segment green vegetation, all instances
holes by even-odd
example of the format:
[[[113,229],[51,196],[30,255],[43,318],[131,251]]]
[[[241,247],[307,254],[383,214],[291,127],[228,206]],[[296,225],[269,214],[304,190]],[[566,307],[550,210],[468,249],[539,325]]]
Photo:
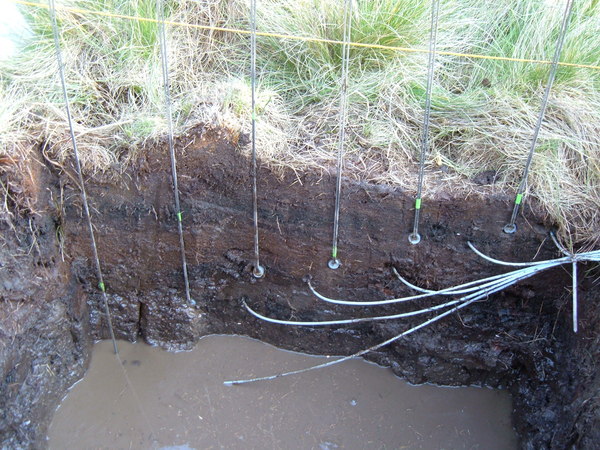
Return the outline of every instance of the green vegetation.
[[[156,23],[60,11],[61,40],[70,95],[85,169],[89,172],[110,172],[124,165],[146,141],[161,137],[166,131]],[[438,55],[434,90],[429,167],[451,172],[444,177],[466,179],[483,170],[498,170],[500,187],[511,193],[519,183],[550,65]],[[341,45],[328,42],[311,42],[259,36],[259,147],[261,159],[273,167],[330,169],[335,157]],[[350,177],[414,188],[415,164],[425,96],[426,53],[352,47],[350,68],[347,173]],[[536,198],[572,241],[596,244],[600,239],[600,70],[560,66],[529,178],[528,196]],[[218,124],[246,131],[250,112],[249,79],[249,48],[248,35],[171,25],[167,29],[175,117],[178,133],[199,122]],[[17,57],[0,63],[1,74],[0,153],[26,159],[26,142],[45,141],[53,143],[48,155],[60,164],[71,152],[60,93],[48,10],[23,7],[34,36]],[[442,0],[438,38],[439,51],[542,60],[551,59],[565,5],[563,0]],[[418,0],[355,0],[352,22],[352,42],[418,49],[428,48],[429,4]],[[340,0],[258,0],[258,31],[341,41],[343,13]],[[600,66],[600,1],[578,0],[575,7],[561,61]],[[241,0],[206,2],[176,0],[167,2],[167,20],[199,25],[247,29],[248,4]],[[155,0],[66,0],[58,5],[155,19]]]

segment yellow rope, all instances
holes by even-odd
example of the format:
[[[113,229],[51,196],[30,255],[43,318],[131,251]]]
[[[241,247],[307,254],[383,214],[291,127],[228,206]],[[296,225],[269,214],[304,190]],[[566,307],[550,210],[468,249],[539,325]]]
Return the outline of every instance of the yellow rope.
[[[56,6],[56,10],[86,15],[86,14],[114,18],[143,22],[158,23],[157,19],[113,13],[104,11],[90,10],[72,7],[62,6]],[[552,61],[521,58],[517,58],[445,51],[437,51],[436,53],[440,55],[453,56],[472,59],[478,59],[540,64],[552,64]],[[307,42],[331,44],[343,45],[344,41],[313,37],[306,37],[270,32],[260,32],[256,31],[257,36],[269,37]],[[203,30],[249,35],[251,31],[247,30],[204,25],[192,24],[183,22],[164,20],[165,25],[200,29]],[[422,49],[355,42],[350,42],[349,45],[353,47],[386,50],[410,53],[429,53],[428,49]],[[600,66],[596,65],[583,64],[563,62],[557,64],[561,66],[596,70],[600,70]],[[41,8],[48,9],[48,5],[24,0],[10,0],[12,3]]]

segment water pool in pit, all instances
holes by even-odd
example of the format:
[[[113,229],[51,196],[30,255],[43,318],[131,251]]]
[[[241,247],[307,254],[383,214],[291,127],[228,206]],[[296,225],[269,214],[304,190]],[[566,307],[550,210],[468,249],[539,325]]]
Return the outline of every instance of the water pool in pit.
[[[428,385],[413,386],[396,377],[391,370],[357,359],[327,368],[273,380],[237,386],[224,386],[222,381],[271,374],[322,363],[327,357],[305,355],[282,350],[261,342],[240,336],[209,336],[202,339],[192,351],[173,353],[141,343],[119,342],[119,350],[130,384],[118,364],[109,341],[98,342],[94,347],[90,368],[85,377],[71,389],[55,413],[48,435],[50,449],[244,449],[363,449],[515,449],[519,443],[510,422],[511,398],[507,392],[482,388],[447,388]]]

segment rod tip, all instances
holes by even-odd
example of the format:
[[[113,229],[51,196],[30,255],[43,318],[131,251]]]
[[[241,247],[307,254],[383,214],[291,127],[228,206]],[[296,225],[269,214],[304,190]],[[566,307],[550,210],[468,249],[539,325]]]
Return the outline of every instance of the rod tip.
[[[408,238],[409,242],[413,245],[420,243],[421,239],[421,237],[419,233],[411,233]]]
[[[259,264],[258,264],[254,266],[252,270],[252,274],[255,278],[259,279],[265,276],[265,268]]]
[[[338,269],[341,265],[341,263],[339,259],[337,258],[331,258],[328,262],[328,267],[333,270],[334,270]]]

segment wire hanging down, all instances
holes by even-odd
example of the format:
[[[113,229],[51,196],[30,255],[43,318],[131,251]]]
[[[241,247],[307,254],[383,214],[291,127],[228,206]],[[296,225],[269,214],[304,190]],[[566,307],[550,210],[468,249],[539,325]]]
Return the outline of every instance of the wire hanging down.
[[[342,58],[341,78],[340,101],[339,130],[337,160],[337,173],[335,199],[333,228],[332,249],[331,257],[328,263],[328,267],[334,270],[339,268],[341,264],[338,255],[339,221],[341,197],[342,179],[343,164],[347,105],[348,70],[351,35],[352,0],[345,0],[344,7],[344,12]]]
[[[186,299],[188,304],[195,305],[195,301],[191,298],[185,248],[185,244],[183,232],[183,216],[180,205],[176,159],[174,145],[174,137],[171,102],[170,86],[168,68],[168,60],[164,19],[163,12],[163,0],[156,0],[156,5],[158,18],[161,61],[163,79],[165,103],[165,113],[168,125],[168,142],[170,157],[174,198],[181,255]]]
[[[251,44],[251,126],[252,155],[251,170],[252,185],[253,207],[254,247],[254,263],[252,273],[255,278],[262,278],[265,274],[265,269],[260,263],[259,233],[258,216],[257,181],[257,166],[256,143],[256,49],[256,0],[251,0],[250,5],[250,20],[251,32],[250,36]]]
[[[556,74],[560,56],[564,42],[572,10],[573,0],[567,0],[567,3],[564,14],[560,32],[557,41],[554,55],[552,61],[546,88],[542,99],[540,111],[534,131],[527,160],[525,165],[520,184],[517,191],[511,216],[509,223],[503,227],[503,231],[508,234],[513,234],[517,231],[516,221],[523,199],[527,184],[527,179],[537,142],[538,137],[544,118],[550,93]]]
[[[408,237],[409,242],[414,245],[418,244],[422,240],[419,231],[419,226],[422,198],[422,190],[426,157],[429,150],[429,131],[431,107],[431,100],[434,72],[435,57],[437,41],[437,33],[439,18],[439,0],[432,0],[430,35],[428,59],[428,68],[426,92],[426,98],[421,139],[421,147],[417,191],[415,202],[415,213],[412,233]]]
[[[421,294],[393,299],[367,302],[330,299],[318,293],[313,287],[309,277],[308,284],[310,289],[319,299],[329,302],[346,305],[359,306],[376,306],[394,303],[399,303],[441,295],[461,296],[455,300],[443,302],[433,306],[402,313],[391,315],[364,317],[349,319],[317,321],[296,321],[276,319],[265,316],[255,311],[244,302],[246,310],[259,319],[276,324],[295,326],[319,326],[344,325],[414,316],[440,310],[446,310],[381,343],[346,357],[315,366],[275,375],[242,380],[226,381],[226,385],[244,384],[257,381],[270,380],[284,376],[302,373],[312,370],[331,366],[365,354],[378,349],[433,323],[479,300],[486,299],[491,295],[550,268],[570,263],[573,267],[573,330],[577,333],[577,262],[582,261],[600,262],[600,250],[575,254],[568,252],[557,242],[552,234],[552,239],[565,256],[557,259],[536,262],[522,263],[516,263],[501,261],[490,257],[480,252],[468,241],[469,246],[476,254],[492,263],[507,266],[518,267],[510,272],[469,282],[437,291],[419,288],[411,284],[398,275],[394,270],[395,275],[410,288],[422,292]]]
[[[73,123],[67,91],[63,64],[59,38],[59,33],[54,0],[49,0],[49,9],[52,25],[56,55],[63,96],[70,134],[73,147],[74,157],[81,195],[85,217],[87,222],[98,283],[98,287],[102,293],[104,309],[111,339],[113,345],[114,353],[118,355],[118,349],[113,328],[106,290],[98,254],[97,246],[88,203],[77,143],[74,131]]]

